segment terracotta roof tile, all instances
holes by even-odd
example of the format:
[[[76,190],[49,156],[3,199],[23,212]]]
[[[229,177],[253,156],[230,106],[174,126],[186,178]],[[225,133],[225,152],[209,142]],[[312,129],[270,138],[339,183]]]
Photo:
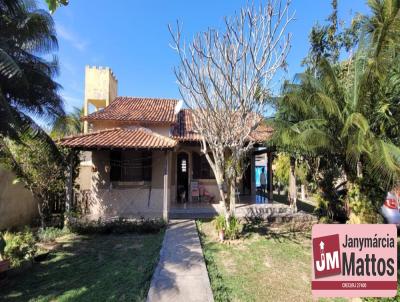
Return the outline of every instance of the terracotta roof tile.
[[[253,141],[258,142],[263,142],[271,138],[273,134],[274,130],[270,127],[262,124],[260,124],[256,129],[251,132],[250,136]]]
[[[89,149],[96,148],[110,148],[155,149],[169,149],[174,148],[177,143],[176,141],[172,139],[153,132],[147,128],[137,127],[139,128],[128,129],[116,128],[103,130],[90,133],[67,137],[63,138],[61,141],[61,145],[66,147],[73,148]]]
[[[82,119],[87,120],[104,120],[127,121],[132,121],[154,123],[164,123],[171,124],[176,122],[175,108],[179,100],[172,99],[152,98],[126,97],[117,97],[105,108],[90,114]]]
[[[174,127],[172,133],[172,137],[180,141],[200,141],[201,137],[194,129],[192,111],[188,109],[182,109],[178,115],[178,122]],[[265,141],[271,137],[273,133],[273,129],[265,125],[261,124],[249,135],[251,139],[256,142],[261,142]]]
[[[174,127],[172,133],[172,137],[179,140],[180,141],[200,141],[201,137],[194,129],[192,113],[191,110],[187,109],[182,109],[178,114],[178,119],[177,123]]]

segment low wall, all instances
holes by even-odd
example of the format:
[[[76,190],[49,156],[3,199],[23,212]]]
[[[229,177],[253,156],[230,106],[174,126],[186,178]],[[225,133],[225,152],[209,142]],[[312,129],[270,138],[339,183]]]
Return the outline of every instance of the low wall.
[[[90,204],[90,213],[85,217],[91,220],[117,218],[115,217],[134,218],[162,218],[163,212],[163,190],[152,188],[151,190],[148,188],[119,188],[115,189],[101,189],[91,193]]]
[[[0,169],[0,230],[30,224],[38,217],[38,213],[37,202],[35,202],[31,193],[20,183],[13,184],[15,176],[12,172]]]
[[[143,182],[143,184],[138,184],[141,182],[114,182],[110,182],[110,170],[105,169],[105,165],[109,164],[109,151],[103,150],[97,150],[92,152],[91,157],[91,164],[81,168],[77,182],[80,186],[81,190],[87,190],[89,194],[88,205],[83,207],[89,211],[85,218],[92,220],[117,218],[118,217],[131,218],[163,218],[163,197],[164,177],[163,173],[164,167],[164,153],[160,151],[152,151],[152,178],[151,182]],[[168,197],[168,203],[170,199],[171,189],[175,192],[175,186],[171,186],[171,181],[169,178]]]

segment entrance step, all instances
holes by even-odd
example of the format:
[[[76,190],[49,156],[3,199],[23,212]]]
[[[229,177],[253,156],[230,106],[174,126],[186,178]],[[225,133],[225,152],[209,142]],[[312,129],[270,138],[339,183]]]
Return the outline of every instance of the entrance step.
[[[253,219],[260,219],[266,221],[280,223],[294,221],[312,221],[317,220],[315,216],[301,211],[294,213],[291,207],[281,204],[264,204],[242,205],[238,205],[236,209],[236,216],[239,218],[252,220]],[[223,211],[219,208],[208,207],[206,208],[172,208],[169,213],[170,219],[212,219]]]
[[[212,208],[189,208],[187,209],[171,209],[169,215],[170,219],[209,219],[214,217],[218,215],[218,212]]]

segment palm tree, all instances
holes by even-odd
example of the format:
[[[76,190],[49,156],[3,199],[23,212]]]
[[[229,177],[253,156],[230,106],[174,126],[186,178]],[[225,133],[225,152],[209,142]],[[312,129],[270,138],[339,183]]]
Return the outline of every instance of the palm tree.
[[[64,188],[65,178],[66,155],[59,149],[51,138],[32,118],[38,117],[53,122],[64,117],[63,103],[59,93],[60,85],[52,79],[58,72],[58,64],[56,56],[51,61],[43,58],[57,49],[58,45],[53,20],[47,12],[36,8],[35,1],[27,0],[0,0],[0,163],[12,170],[16,175],[32,193],[37,201],[43,227],[46,223],[46,218],[51,212],[51,204],[55,202],[62,202],[65,197],[65,192]]]
[[[52,79],[58,72],[58,62],[55,56],[50,62],[42,56],[51,54],[58,47],[54,23],[50,15],[45,11],[38,9],[33,1],[25,0],[0,0],[0,136],[16,138],[20,130],[35,128],[38,135],[44,135],[43,131],[35,125],[31,117],[40,117],[53,122],[56,117],[64,116],[63,103],[58,91],[61,86]]]
[[[83,131],[83,124],[81,120],[83,116],[83,108],[81,109],[74,107],[72,112],[69,113],[64,116],[59,117],[54,123],[53,127],[51,131],[51,135],[54,139],[58,139],[63,137],[69,135],[80,133]]]
[[[357,52],[351,59],[338,64],[334,64],[323,58],[317,63],[315,72],[306,72],[297,76],[294,83],[285,83],[283,90],[284,96],[281,100],[275,124],[276,131],[275,142],[281,147],[308,155],[318,157],[332,166],[339,164],[341,170],[345,175],[349,184],[359,183],[369,186],[362,199],[374,200],[376,207],[384,196],[384,192],[400,179],[399,119],[400,115],[398,109],[400,77],[398,67],[400,63],[398,53],[400,42],[399,28],[400,16],[400,1],[390,0],[383,1],[371,0],[369,4],[373,12],[372,16],[363,20],[363,29]]]

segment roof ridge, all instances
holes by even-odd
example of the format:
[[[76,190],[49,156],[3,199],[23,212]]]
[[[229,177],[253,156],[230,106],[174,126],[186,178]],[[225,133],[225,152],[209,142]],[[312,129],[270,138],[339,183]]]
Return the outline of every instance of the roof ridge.
[[[177,116],[175,112],[177,105],[181,101],[175,99],[140,97],[135,97],[119,96],[107,106],[99,110],[82,117],[82,120],[105,120],[128,121],[133,121],[155,123],[161,123],[172,124],[176,122]]]
[[[151,97],[135,96],[117,96],[114,100],[118,98],[138,99],[149,100],[160,100],[175,101],[179,101],[179,99],[173,98],[157,97]]]

